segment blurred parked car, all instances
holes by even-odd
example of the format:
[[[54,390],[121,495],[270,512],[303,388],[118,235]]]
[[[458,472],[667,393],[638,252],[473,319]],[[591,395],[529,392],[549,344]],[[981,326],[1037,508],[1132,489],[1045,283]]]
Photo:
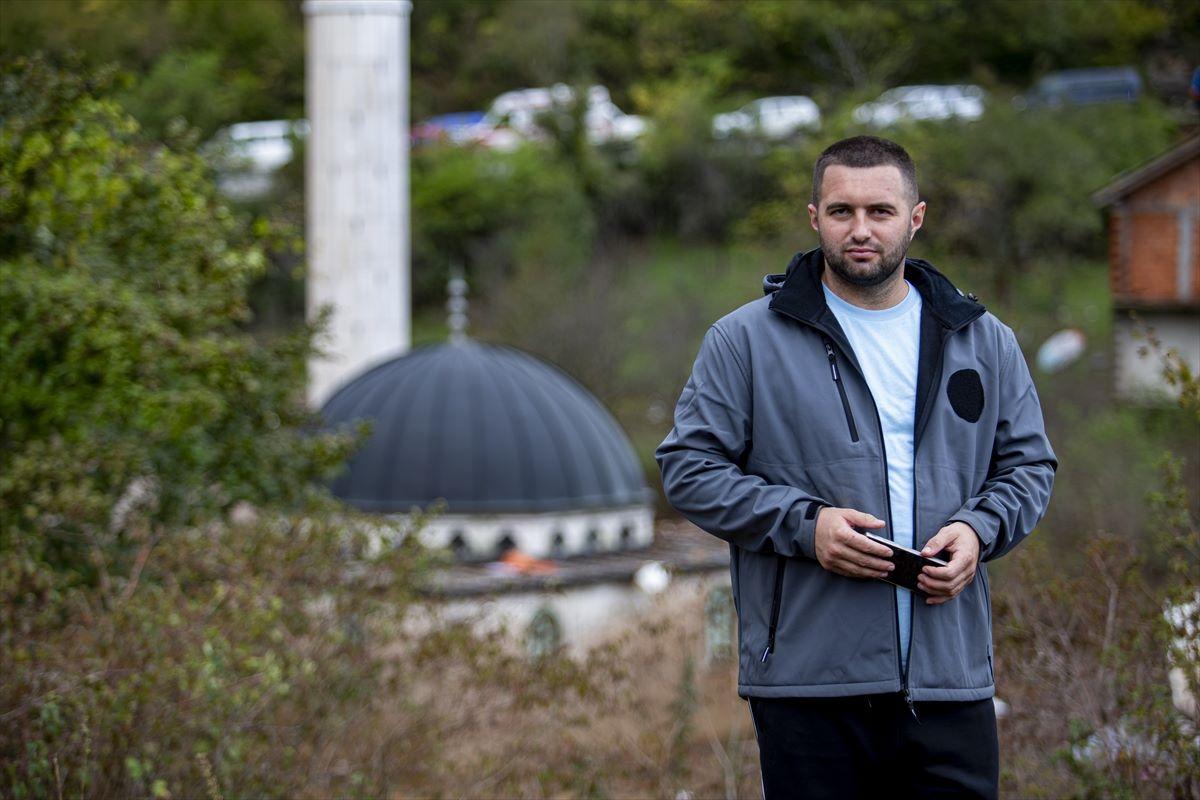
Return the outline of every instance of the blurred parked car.
[[[1014,102],[1018,108],[1023,108],[1075,106],[1116,102],[1133,102],[1141,95],[1143,86],[1140,75],[1131,67],[1112,67],[1065,70],[1048,74],[1041,78],[1028,94],[1017,98]]]
[[[972,85],[916,85],[897,87],[886,91],[875,101],[858,106],[853,113],[853,120],[859,123],[882,127],[906,120],[945,120],[955,118],[973,121],[983,115],[985,94],[982,88]]]
[[[295,154],[295,143],[307,137],[310,123],[304,119],[294,120],[277,120],[237,123],[219,130],[205,149],[217,170],[219,190],[236,199],[253,199],[265,195],[272,187],[274,173],[292,160]]]
[[[467,139],[487,147],[504,150],[513,149],[523,141],[544,139],[546,134],[539,124],[543,115],[558,113],[566,114],[575,100],[574,89],[564,84],[557,84],[548,88],[534,88],[510,91],[498,96],[480,122],[471,129]],[[613,103],[607,89],[602,86],[591,86],[588,91],[584,122],[587,138],[593,144],[631,141],[642,135],[648,127],[647,121],[639,116],[626,114]]]
[[[411,129],[411,140],[414,145],[426,144],[439,142],[443,143],[460,144],[468,141],[478,125],[483,121],[486,114],[482,111],[470,111],[444,114],[432,117],[414,124]]]
[[[803,131],[819,129],[821,119],[819,108],[813,100],[806,96],[776,96],[756,99],[735,111],[716,115],[713,120],[713,134],[720,139],[736,134],[756,134],[772,140],[787,139]]]

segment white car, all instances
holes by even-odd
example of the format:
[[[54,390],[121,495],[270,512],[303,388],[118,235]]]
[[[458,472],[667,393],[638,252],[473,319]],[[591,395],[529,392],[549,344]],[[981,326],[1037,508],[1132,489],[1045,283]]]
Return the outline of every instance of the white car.
[[[217,167],[218,187],[226,194],[237,199],[253,199],[266,195],[272,187],[274,173],[294,158],[294,142],[306,138],[310,130],[308,121],[304,119],[292,120],[277,120],[237,123],[217,131],[207,148]]]
[[[954,118],[966,120],[978,119],[984,112],[985,91],[981,88],[973,85],[916,85],[897,87],[886,91],[875,101],[858,106],[853,113],[853,119],[857,123],[883,127],[907,120],[945,120]]]
[[[494,100],[484,118],[472,131],[469,139],[484,146],[501,150],[515,149],[523,141],[545,139],[545,132],[538,126],[539,118],[544,114],[567,110],[575,100],[574,89],[564,84],[557,84],[551,87],[514,90],[500,95]],[[633,141],[647,130],[648,122],[640,116],[626,114],[612,102],[608,90],[602,86],[591,86],[588,91],[588,105],[584,115],[587,139],[593,144]]]
[[[775,96],[757,99],[732,112],[716,115],[713,120],[713,134],[720,139],[736,134],[756,134],[772,140],[779,140],[789,138],[803,131],[818,130],[821,120],[820,110],[814,101],[806,96]]]

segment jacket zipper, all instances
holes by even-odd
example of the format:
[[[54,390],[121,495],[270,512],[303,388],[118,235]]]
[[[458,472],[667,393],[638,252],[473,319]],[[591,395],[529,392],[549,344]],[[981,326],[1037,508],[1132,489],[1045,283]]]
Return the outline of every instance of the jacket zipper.
[[[877,405],[868,385],[867,394],[871,400],[877,426],[882,457],[883,477],[883,484],[885,491],[885,509],[889,539],[895,534],[891,514],[890,487],[887,472],[887,454],[883,428]],[[907,680],[907,672],[901,659],[901,646],[898,615],[898,603],[894,589],[890,592],[893,608],[892,618],[896,645],[895,654],[897,673],[901,680],[904,699],[915,717],[915,709],[908,691]],[[825,334],[824,341],[836,384],[841,394],[848,422],[852,426],[851,433],[853,441],[858,441],[857,431],[854,427],[847,398],[836,368],[835,354],[829,335]],[[818,330],[825,331],[814,325]]]
[[[832,342],[826,337],[824,343],[831,370],[831,375],[839,393],[851,439],[856,444],[859,440],[859,436],[845,389],[838,369],[835,351]]]
[[[918,513],[919,495],[916,478],[917,452],[919,445],[920,436],[924,428],[924,423],[932,406],[932,400],[927,400],[920,419],[916,421],[913,448],[913,527],[914,545],[917,545],[918,527]],[[910,592],[910,625],[908,647],[908,661],[904,665],[902,677],[902,691],[911,714],[920,723],[909,690],[909,682],[913,656],[912,643],[916,625],[915,600],[915,593]],[[948,335],[944,330],[940,335],[938,351],[935,358],[936,370],[930,389],[931,394],[937,392],[943,370],[944,351]]]
[[[768,635],[768,641],[759,663],[765,663],[768,657],[774,649],[782,596],[783,581],[787,560],[785,556],[777,555],[777,562]]]

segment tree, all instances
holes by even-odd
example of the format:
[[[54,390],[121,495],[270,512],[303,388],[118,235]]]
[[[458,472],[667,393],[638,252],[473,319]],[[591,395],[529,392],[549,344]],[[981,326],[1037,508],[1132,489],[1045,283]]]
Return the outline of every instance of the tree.
[[[132,506],[142,506],[152,539],[223,512],[238,502],[295,504],[348,454],[345,439],[307,433],[313,421],[302,399],[305,357],[311,351],[313,331],[304,329],[270,342],[257,341],[241,329],[248,316],[246,288],[265,266],[262,249],[247,238],[243,225],[217,198],[205,165],[194,151],[194,138],[179,130],[166,145],[147,142],[134,121],[113,102],[110,77],[79,77],[57,72],[43,62],[17,60],[0,73],[0,291],[0,383],[0,505],[6,510],[0,546],[18,537],[60,566],[86,570],[90,550],[122,551],[132,544],[121,518]]]
[[[0,527],[0,710],[0,793],[7,797],[88,796],[187,796],[197,791],[295,795],[308,779],[297,754],[342,732],[381,693],[381,660],[365,651],[351,624],[379,612],[402,613],[423,561],[407,548],[386,548],[374,559],[352,560],[387,523],[363,522],[332,502],[321,483],[349,454],[352,437],[318,432],[303,399],[304,370],[315,332],[307,328],[265,343],[245,333],[247,284],[264,268],[263,252],[221,201],[187,131],[176,131],[165,144],[150,142],[112,98],[108,77],[58,72],[40,61],[18,61],[0,66]]]

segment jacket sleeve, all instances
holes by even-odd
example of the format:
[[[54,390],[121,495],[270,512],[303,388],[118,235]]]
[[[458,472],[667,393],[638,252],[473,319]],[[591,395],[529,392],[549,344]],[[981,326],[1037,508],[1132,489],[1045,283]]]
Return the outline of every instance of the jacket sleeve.
[[[1011,330],[1006,329],[1006,353],[999,377],[999,414],[989,473],[979,493],[968,500],[949,520],[966,522],[976,531],[983,545],[980,556],[982,562],[995,559],[1011,550],[1031,532],[1046,511],[1058,463],[1045,432],[1041,405],[1027,365]]]
[[[715,324],[706,334],[689,379],[676,406],[674,427],[656,451],[667,500],[685,517],[704,530],[747,551],[815,558],[814,537],[817,511],[828,504],[791,486],[772,484],[741,469],[751,446],[752,389],[744,364],[724,332]]]

